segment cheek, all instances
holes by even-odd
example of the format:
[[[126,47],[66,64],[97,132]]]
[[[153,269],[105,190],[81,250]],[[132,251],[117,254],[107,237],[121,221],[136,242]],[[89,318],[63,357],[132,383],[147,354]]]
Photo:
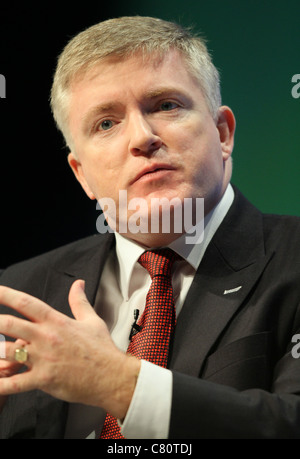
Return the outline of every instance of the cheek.
[[[185,140],[181,140],[178,150],[180,153],[179,159],[182,163],[184,168],[192,183],[201,187],[212,182],[220,179],[223,172],[223,165],[222,150],[218,136],[214,135],[206,135],[209,133],[200,133],[195,131],[190,135],[186,136]]]
[[[110,191],[108,188],[109,183],[112,183],[106,179],[108,178],[104,172],[103,174],[103,168],[100,163],[95,164],[85,163],[82,168],[84,177],[87,184],[89,188],[98,201],[102,197],[110,197]]]
[[[121,180],[122,171],[124,168],[124,164],[108,152],[99,153],[98,151],[93,152],[89,151],[88,155],[82,155],[81,161],[84,175],[88,184],[98,200],[101,197],[106,197],[113,196],[118,188]]]

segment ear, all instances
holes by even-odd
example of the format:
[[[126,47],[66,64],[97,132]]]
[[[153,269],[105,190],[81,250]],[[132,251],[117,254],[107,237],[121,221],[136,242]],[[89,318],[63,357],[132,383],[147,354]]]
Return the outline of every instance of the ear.
[[[219,132],[222,149],[224,162],[230,157],[233,150],[234,144],[234,136],[236,124],[234,115],[231,109],[227,106],[223,106],[219,108],[218,114],[217,127]]]
[[[83,168],[80,162],[72,152],[68,154],[68,162],[76,178],[81,185],[88,197],[93,200],[96,199],[87,182],[84,173]]]

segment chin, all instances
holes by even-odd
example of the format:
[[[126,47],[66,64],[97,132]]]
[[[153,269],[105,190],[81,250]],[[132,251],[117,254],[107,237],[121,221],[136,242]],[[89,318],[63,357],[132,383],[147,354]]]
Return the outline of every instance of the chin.
[[[169,245],[172,242],[181,236],[182,235],[177,233],[161,234],[155,234],[147,233],[149,234],[141,233],[133,234],[128,232],[125,236],[129,239],[130,239],[146,247],[161,247]]]

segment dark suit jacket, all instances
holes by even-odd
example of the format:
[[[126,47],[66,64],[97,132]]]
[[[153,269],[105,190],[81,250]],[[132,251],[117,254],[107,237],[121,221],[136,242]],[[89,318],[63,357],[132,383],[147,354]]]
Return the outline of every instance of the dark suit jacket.
[[[300,360],[292,356],[292,337],[300,331],[300,219],[293,217],[281,217],[261,214],[235,189],[236,196],[232,206],[206,251],[178,319],[169,365],[173,372],[173,397],[169,438],[300,438]],[[76,278],[85,278],[88,298],[93,303],[108,251],[114,247],[114,235],[107,234],[90,237],[9,268],[1,274],[0,283],[30,293],[69,315],[68,294],[71,285]],[[39,391],[30,393],[10,396],[2,414],[0,431],[2,438],[63,438],[68,405]],[[0,312],[8,312],[3,306]]]

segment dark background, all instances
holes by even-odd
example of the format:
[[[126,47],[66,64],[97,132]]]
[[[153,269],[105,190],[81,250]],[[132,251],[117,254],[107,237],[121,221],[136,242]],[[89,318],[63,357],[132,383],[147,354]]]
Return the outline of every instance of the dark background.
[[[233,181],[253,203],[266,212],[300,215],[299,187],[300,155],[300,100],[291,96],[292,76],[300,72],[300,2],[295,0],[277,1],[249,0],[181,1],[177,0],[148,2],[131,0],[124,2],[117,0],[113,2],[49,3],[35,5],[28,2],[12,3],[0,6],[0,74],[5,75],[7,87],[5,99],[0,99],[0,181],[1,217],[0,268],[95,232],[98,213],[94,202],[89,201],[74,178],[66,160],[67,153],[61,136],[54,125],[48,103],[50,89],[57,56],[71,37],[88,26],[111,17],[136,14],[155,16],[193,26],[206,37],[216,65],[221,72],[223,103],[232,107],[237,119]]]

